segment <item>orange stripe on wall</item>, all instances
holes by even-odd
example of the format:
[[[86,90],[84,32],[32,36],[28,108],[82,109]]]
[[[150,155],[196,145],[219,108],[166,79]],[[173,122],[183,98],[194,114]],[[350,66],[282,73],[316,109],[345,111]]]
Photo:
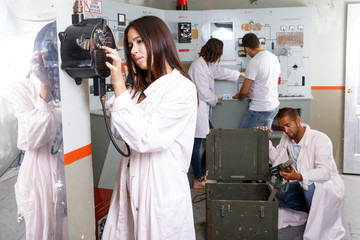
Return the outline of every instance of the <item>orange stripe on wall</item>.
[[[345,86],[313,86],[312,85],[311,90],[345,90]]]
[[[64,161],[65,165],[68,165],[76,161],[88,156],[92,153],[92,145],[90,142],[90,144],[75,150],[64,155]]]

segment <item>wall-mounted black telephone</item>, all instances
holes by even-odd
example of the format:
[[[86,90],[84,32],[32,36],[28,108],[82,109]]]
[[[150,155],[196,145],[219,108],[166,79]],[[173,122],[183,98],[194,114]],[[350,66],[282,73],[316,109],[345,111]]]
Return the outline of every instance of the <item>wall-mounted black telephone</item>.
[[[107,25],[106,20],[102,18],[90,19],[84,19],[84,15],[82,11],[82,6],[81,1],[76,1],[74,5],[74,13],[72,16],[72,25],[68,26],[65,31],[59,33],[59,37],[61,45],[60,50],[61,60],[62,58],[61,68],[67,72],[72,78],[74,78],[77,85],[81,84],[82,78],[93,78],[94,84],[94,95],[99,96],[103,108],[105,124],[111,140],[115,147],[120,153],[122,155],[126,157],[130,156],[130,147],[125,143],[127,148],[128,154],[124,154],[117,145],[109,129],[105,106],[105,97],[107,89],[106,87],[105,78],[110,75],[110,70],[105,64],[106,61],[112,63],[112,59],[107,57],[101,46],[105,46],[116,49],[115,40],[111,31]]]
[[[106,61],[112,62],[112,59],[105,56],[105,52],[100,48],[103,46],[107,46],[112,48],[116,48],[113,35],[110,29],[107,25],[105,19],[101,18],[95,19],[85,19],[66,28],[65,32],[60,32],[59,36],[61,44],[60,53],[62,60],[61,68],[67,72],[72,78],[74,78],[77,84],[81,84],[81,78],[91,78],[98,77],[104,79],[110,75],[110,70],[106,67],[105,62]]]

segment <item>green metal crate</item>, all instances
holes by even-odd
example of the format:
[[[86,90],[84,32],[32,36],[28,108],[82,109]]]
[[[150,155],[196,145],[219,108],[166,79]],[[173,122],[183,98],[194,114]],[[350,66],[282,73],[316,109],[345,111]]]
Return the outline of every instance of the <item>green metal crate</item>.
[[[214,129],[208,136],[206,142],[206,151],[208,178],[218,182],[206,184],[206,209],[207,239],[219,239],[223,240],[230,239],[257,239],[262,240],[267,239],[274,240],[278,239],[278,205],[277,201],[267,201],[271,191],[269,184],[265,183],[258,183],[257,180],[265,180],[264,174],[268,169],[269,142],[268,133],[255,129]],[[250,183],[244,183],[245,180],[250,181]]]

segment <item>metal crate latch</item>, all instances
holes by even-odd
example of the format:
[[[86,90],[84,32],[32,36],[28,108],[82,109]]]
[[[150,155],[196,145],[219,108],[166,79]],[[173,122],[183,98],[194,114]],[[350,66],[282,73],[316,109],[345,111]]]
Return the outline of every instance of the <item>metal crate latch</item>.
[[[264,218],[265,214],[265,206],[264,205],[260,205],[259,207],[260,217],[263,218]]]
[[[220,203],[220,204],[219,208],[221,217],[225,217],[226,213],[227,207],[225,203]]]

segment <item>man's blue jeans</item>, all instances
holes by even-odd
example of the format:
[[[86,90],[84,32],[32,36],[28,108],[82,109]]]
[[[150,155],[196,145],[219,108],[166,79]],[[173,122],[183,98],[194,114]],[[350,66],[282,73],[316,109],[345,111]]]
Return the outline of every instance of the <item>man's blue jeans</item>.
[[[271,127],[273,120],[277,113],[279,109],[279,107],[276,108],[270,111],[258,111],[248,110],[241,123],[240,128],[252,128],[262,126],[267,126],[268,129],[271,129]]]
[[[203,138],[196,138],[194,139],[194,143],[193,150],[191,160],[191,165],[193,170],[194,176],[194,178],[200,178],[206,174],[206,151],[205,149],[201,157],[200,154],[200,149]],[[209,120],[209,125],[210,129],[213,129],[213,126],[211,122]]]
[[[276,196],[280,207],[290,208],[299,211],[301,211],[309,213],[315,188],[315,187],[314,183],[308,186],[308,190],[307,191],[303,189],[299,183],[300,182],[290,182],[290,184],[289,188],[287,192],[283,194],[277,192]]]

